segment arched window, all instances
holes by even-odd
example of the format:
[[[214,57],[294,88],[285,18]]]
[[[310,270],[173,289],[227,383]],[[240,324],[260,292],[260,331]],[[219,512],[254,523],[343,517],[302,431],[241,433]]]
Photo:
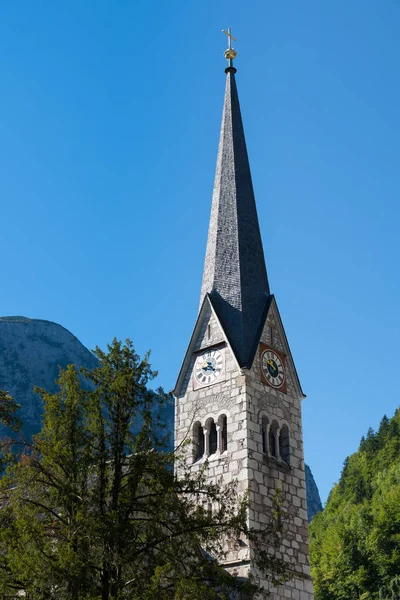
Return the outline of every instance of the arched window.
[[[268,452],[268,424],[269,424],[267,416],[263,416],[262,419],[262,449],[263,453],[267,454]]]
[[[279,439],[279,450],[281,459],[287,463],[289,463],[290,450],[289,435],[289,431],[287,426],[283,425],[280,432]]]
[[[194,424],[193,430],[194,452],[194,460],[196,461],[202,458],[204,454],[205,448],[205,442],[204,431],[202,425],[198,422]]]
[[[221,415],[218,420],[219,427],[220,441],[220,452],[221,454],[227,450],[227,419],[226,415]]]
[[[276,457],[276,442],[275,433],[270,428],[269,435],[269,454],[274,457]]]
[[[271,456],[275,458],[278,458],[277,438],[278,432],[278,425],[275,420],[271,425],[269,429],[269,445],[268,445],[270,457]]]
[[[210,424],[209,431],[209,455],[216,453],[218,445],[217,430],[214,420],[212,420]]]

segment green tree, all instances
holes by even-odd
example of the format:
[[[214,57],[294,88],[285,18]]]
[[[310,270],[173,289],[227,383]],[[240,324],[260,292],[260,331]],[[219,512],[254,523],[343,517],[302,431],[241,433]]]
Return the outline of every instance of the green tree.
[[[17,433],[23,424],[17,415],[20,406],[7,392],[0,390],[0,430],[5,427],[5,433],[6,431]],[[4,428],[3,431],[3,437],[5,438],[5,442],[0,445],[0,477],[6,465],[12,461],[14,457],[10,450],[10,446],[4,433]]]
[[[324,511],[314,518],[310,527],[310,553],[316,600],[390,600],[396,598],[398,582],[400,575],[400,414],[397,410],[392,418],[383,417],[377,434],[370,429],[357,452],[346,459],[339,483],[332,489]]]
[[[379,600],[400,600],[400,577],[394,577],[386,587],[382,588],[379,593]]]
[[[18,431],[22,424],[16,413],[19,411],[20,405],[16,403],[14,399],[5,391],[0,390],[0,425],[8,427],[14,431]]]
[[[250,599],[258,589],[252,581],[243,582],[227,573],[219,564],[228,543],[235,545],[245,536],[259,543],[261,564],[266,576],[275,583],[287,575],[284,562],[263,551],[267,545],[280,545],[281,508],[277,502],[276,520],[260,531],[249,531],[246,524],[247,500],[238,496],[235,485],[223,485],[221,481],[208,482],[206,476],[207,465],[195,475],[183,462],[179,479],[174,476],[174,462],[183,460],[166,449],[166,437],[154,435],[160,424],[154,410],[170,400],[160,391],[157,396],[146,388],[156,374],[150,367],[148,354],[141,360],[128,340],[124,345],[115,340],[106,352],[96,349],[100,367],[83,374],[94,383],[93,390],[84,390],[74,366],[60,373],[58,393],[52,395],[40,389],[44,405],[44,423],[42,431],[20,452],[18,462],[10,462],[7,473],[0,482],[0,594],[14,598],[17,591],[23,591],[29,600],[121,600],[212,599],[227,598],[233,589],[241,589]]]

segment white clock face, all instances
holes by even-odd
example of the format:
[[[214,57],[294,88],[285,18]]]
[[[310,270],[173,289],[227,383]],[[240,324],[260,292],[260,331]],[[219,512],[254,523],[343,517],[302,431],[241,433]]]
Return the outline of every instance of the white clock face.
[[[285,368],[281,358],[277,353],[272,350],[268,349],[262,353],[261,360],[261,366],[263,374],[266,379],[271,386],[275,388],[280,388],[285,381]]]
[[[217,349],[211,349],[204,352],[204,353],[197,357],[195,364],[194,374],[197,381],[200,385],[209,385],[218,379],[221,375],[223,371],[223,366],[224,362],[223,357],[223,353]]]

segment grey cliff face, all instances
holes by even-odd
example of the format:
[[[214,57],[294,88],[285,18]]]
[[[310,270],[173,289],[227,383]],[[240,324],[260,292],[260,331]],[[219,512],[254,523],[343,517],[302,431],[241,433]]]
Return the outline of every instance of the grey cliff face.
[[[311,471],[310,467],[306,464],[305,466],[306,484],[307,503],[308,517],[308,521],[310,522],[313,516],[318,512],[322,511],[323,508],[318,489]]]
[[[64,368],[73,363],[77,368],[84,367],[90,370],[98,366],[98,360],[75,336],[62,326],[53,322],[22,317],[0,317],[0,389],[8,392],[22,406],[19,415],[23,422],[23,433],[27,439],[41,430],[42,404],[40,396],[32,392],[35,386],[42,388],[51,393],[57,392],[57,387],[55,381],[58,377],[60,368]],[[156,433],[161,437],[170,434],[171,438],[170,443],[171,449],[174,426],[174,408],[172,403],[163,405],[159,411],[156,402],[154,408],[154,417],[159,413],[164,428]],[[0,437],[9,432],[0,426]],[[141,427],[139,422],[134,429]]]
[[[82,366],[91,369],[97,365],[97,360],[93,354],[83,346],[79,340],[66,329],[60,325],[49,321],[19,317],[0,317],[0,389],[8,391],[21,406],[20,416],[24,424],[24,432],[27,437],[40,431],[42,410],[40,397],[32,392],[35,385],[54,393],[57,388],[55,381],[58,377],[60,367],[64,368],[69,364],[75,364],[78,368]],[[0,426],[0,436],[2,431]]]

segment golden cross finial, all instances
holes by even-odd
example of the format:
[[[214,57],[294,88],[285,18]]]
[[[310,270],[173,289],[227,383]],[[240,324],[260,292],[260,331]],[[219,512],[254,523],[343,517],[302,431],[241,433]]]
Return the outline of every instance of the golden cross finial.
[[[231,29],[229,26],[228,31],[224,30],[221,31],[228,36],[229,40],[229,46],[230,50],[232,48],[231,44],[231,40],[237,41],[231,34]]]
[[[233,37],[231,33],[231,29],[230,26],[226,32],[226,30],[222,30],[223,33],[228,36],[229,42],[229,48],[225,51],[224,55],[225,57],[228,61],[229,67],[233,67],[233,60],[236,56],[237,54],[233,47],[232,46],[232,40],[237,41],[235,37]]]

